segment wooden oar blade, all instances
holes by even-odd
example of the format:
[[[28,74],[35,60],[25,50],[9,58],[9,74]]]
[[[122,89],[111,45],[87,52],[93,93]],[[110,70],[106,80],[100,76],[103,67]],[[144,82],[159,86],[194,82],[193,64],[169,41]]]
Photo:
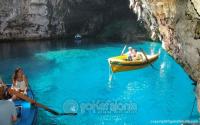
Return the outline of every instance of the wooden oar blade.
[[[59,115],[60,114],[56,111],[44,105],[39,103],[35,103],[35,106],[42,108],[51,113],[55,115]]]
[[[15,89],[9,89],[8,92],[12,95],[18,96],[17,97],[22,99],[26,101],[31,103],[32,104],[33,104],[38,107],[42,108],[50,112],[55,115],[59,115],[59,113],[53,110],[42,104],[38,103],[34,100],[23,94],[19,92],[14,90]]]
[[[56,116],[63,115],[69,115],[73,116],[78,114],[76,113],[60,113],[44,105],[39,103],[25,95],[19,92],[14,90],[15,89],[8,89],[8,92],[12,95],[18,96],[17,97],[22,99],[28,102],[29,102],[34,105],[38,107],[42,108],[51,113],[54,115],[58,115]]]

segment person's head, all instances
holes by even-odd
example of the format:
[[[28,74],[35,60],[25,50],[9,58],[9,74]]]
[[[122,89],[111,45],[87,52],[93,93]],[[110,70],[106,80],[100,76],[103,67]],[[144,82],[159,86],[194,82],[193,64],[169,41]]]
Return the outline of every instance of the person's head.
[[[131,51],[133,50],[132,47],[128,47],[128,50]]]
[[[14,81],[18,80],[16,79],[23,76],[24,75],[23,70],[23,69],[19,67],[15,69],[14,76],[13,77]]]

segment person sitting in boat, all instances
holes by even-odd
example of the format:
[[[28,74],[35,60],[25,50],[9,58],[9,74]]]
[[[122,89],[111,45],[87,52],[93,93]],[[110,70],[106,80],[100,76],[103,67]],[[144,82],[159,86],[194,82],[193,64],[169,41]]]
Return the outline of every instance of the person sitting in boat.
[[[24,74],[23,69],[21,68],[17,68],[14,73],[12,80],[13,84],[12,88],[24,94],[27,94],[28,82],[28,81],[25,75]]]
[[[128,47],[128,52],[127,53],[128,57],[128,61],[132,61],[134,57],[136,57],[137,54],[137,50],[133,49],[132,47]]]
[[[0,78],[0,98],[2,99],[6,98],[5,97],[4,93],[5,95],[5,91],[7,87],[5,83],[3,81],[1,77]]]
[[[14,124],[12,123],[17,121],[17,112],[15,106],[15,104],[13,102],[6,100],[0,98],[0,125],[12,125]]]
[[[1,75],[0,78],[0,87],[8,88],[7,87],[7,86],[3,81]]]

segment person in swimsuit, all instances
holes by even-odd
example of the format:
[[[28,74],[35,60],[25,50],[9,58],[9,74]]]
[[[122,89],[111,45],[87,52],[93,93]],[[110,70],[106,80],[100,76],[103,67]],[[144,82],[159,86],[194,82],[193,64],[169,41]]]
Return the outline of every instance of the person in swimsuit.
[[[13,84],[12,88],[16,90],[17,91],[18,91],[26,95],[27,93],[28,85],[28,81],[25,75],[24,74],[23,69],[21,68],[17,68],[14,73],[12,80]],[[15,94],[12,99],[16,99],[16,98]]]

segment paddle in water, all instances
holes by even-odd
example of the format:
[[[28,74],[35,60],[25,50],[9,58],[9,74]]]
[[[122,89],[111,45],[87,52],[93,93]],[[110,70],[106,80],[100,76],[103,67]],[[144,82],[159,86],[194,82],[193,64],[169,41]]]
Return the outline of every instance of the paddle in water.
[[[31,103],[32,104],[38,107],[42,108],[51,113],[58,116],[65,115],[72,115],[73,116],[78,114],[76,113],[60,113],[52,109],[51,109],[48,107],[44,105],[39,103],[25,95],[19,92],[14,90],[15,89],[8,89],[8,92],[12,95],[14,95],[18,97],[19,98]]]

